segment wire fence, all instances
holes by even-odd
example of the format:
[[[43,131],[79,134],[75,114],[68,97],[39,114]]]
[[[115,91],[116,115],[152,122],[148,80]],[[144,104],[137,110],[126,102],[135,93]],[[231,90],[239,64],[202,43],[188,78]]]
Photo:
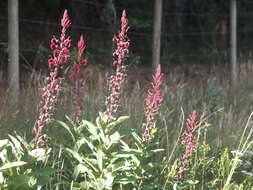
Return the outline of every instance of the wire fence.
[[[188,38],[195,38],[199,41],[200,38],[209,38],[215,36],[223,35],[229,38],[229,32],[224,33],[220,31],[202,31],[180,32],[162,32],[162,46],[166,46],[164,41],[169,42],[168,38],[172,38],[180,36],[186,38],[183,40],[187,41]],[[217,47],[208,47],[205,52],[192,53],[188,53],[172,54],[168,56],[161,56],[162,60],[176,59],[187,58],[198,58],[203,59],[204,57],[221,56],[228,56],[228,51],[226,50],[220,52],[218,51],[213,51]],[[183,16],[206,17],[210,17],[215,16],[220,17],[228,17],[231,15],[228,13],[173,13],[163,12],[163,16],[172,16],[179,15]],[[80,25],[74,24],[70,27],[74,29],[79,29],[86,33],[86,32],[90,32],[94,34],[94,32],[109,34],[113,33],[109,28],[103,27],[95,27],[84,25]],[[47,25],[55,27],[60,27],[59,23],[36,19],[26,18],[19,18],[20,24],[31,24],[43,26]],[[127,33],[137,41],[143,41],[138,38],[144,39],[144,37],[147,42],[150,38],[150,43],[152,43],[152,38],[153,34],[146,32],[140,32],[133,28]],[[138,13],[145,15],[153,16],[153,12],[140,9],[134,9],[115,6],[116,10],[122,10],[126,8],[127,12]],[[104,7],[108,5],[100,3],[84,0],[74,0],[73,2],[81,6],[83,5],[92,6],[99,6]],[[111,57],[110,50],[106,53],[102,53],[98,51],[92,50],[90,53],[95,57]],[[248,16],[253,16],[253,12],[240,12],[238,15],[238,19],[244,18]],[[238,30],[238,35],[244,34],[250,35],[253,33],[253,29],[248,29],[246,30]],[[24,48],[26,47],[20,49],[21,53],[24,52],[37,52],[37,50],[33,48]],[[241,45],[240,48],[242,50],[253,48],[253,44],[247,44],[245,45]],[[8,19],[6,16],[0,16],[0,22],[7,24]],[[152,58],[150,56],[140,55],[143,60],[151,60]],[[1,51],[3,51],[7,48],[0,44]],[[142,50],[136,49],[133,51],[138,54]]]

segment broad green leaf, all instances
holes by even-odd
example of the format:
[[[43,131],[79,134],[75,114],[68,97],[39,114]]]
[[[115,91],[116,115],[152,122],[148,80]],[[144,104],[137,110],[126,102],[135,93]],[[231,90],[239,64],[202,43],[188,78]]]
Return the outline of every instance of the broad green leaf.
[[[132,132],[132,135],[136,141],[137,141],[138,145],[142,145],[142,140],[138,135],[136,132]]]
[[[3,164],[4,163],[5,163],[7,159],[7,149],[5,149],[1,151],[0,154],[0,158]]]
[[[110,136],[111,143],[114,144],[116,142],[120,140],[120,134],[116,131],[115,133]]]
[[[137,167],[139,167],[140,163],[139,159],[135,156],[132,156],[132,160],[133,160]]]
[[[103,169],[103,160],[104,154],[100,149],[98,150],[96,155],[99,169],[102,173]]]
[[[119,124],[130,118],[129,116],[123,116],[119,117],[116,121],[111,122],[106,126],[106,130],[110,130]]]
[[[75,151],[78,152],[80,148],[84,143],[85,145],[87,141],[85,137],[84,137],[80,139],[75,143],[74,148]],[[91,146],[91,151],[93,147],[94,146]]]
[[[20,143],[23,144],[28,150],[28,148],[30,145],[26,142],[25,138],[21,137],[21,136],[16,134],[16,138],[20,141],[18,142],[22,142]]]
[[[15,161],[17,162],[13,162],[7,163],[5,164],[0,167],[0,171],[3,171],[11,168],[16,167],[22,166],[26,164],[26,162],[20,161]]]
[[[137,154],[142,154],[142,152],[138,150],[132,149],[128,149],[130,150],[121,150],[117,152],[114,156],[117,158],[127,158],[133,156]]]
[[[74,128],[78,127],[76,125],[76,124],[71,118],[66,115],[65,114],[66,119],[71,123]]]
[[[95,171],[97,171],[96,167],[94,166],[97,161],[98,160],[92,159],[90,159],[86,158],[78,153],[78,152],[72,150],[68,148],[65,148],[65,150],[71,154],[79,163],[84,163],[82,164],[86,163],[89,167]]]
[[[122,140],[120,140],[120,142],[123,146],[122,145],[122,149],[127,150],[129,150],[130,149],[127,143],[126,143]]]
[[[106,172],[105,175],[106,179],[105,188],[108,189],[112,189],[112,185],[113,185],[114,178],[111,172]]]
[[[87,125],[87,128],[90,133],[95,137],[98,138],[97,136],[98,136],[97,130],[97,126],[94,125],[90,122],[85,120],[84,122],[83,120],[83,124]]]
[[[124,161],[118,161],[114,164],[111,165],[111,167],[107,167],[107,168],[111,168],[113,173],[123,171],[128,171],[132,169],[133,169],[131,164],[127,161],[126,160]]]
[[[3,184],[5,180],[5,179],[2,172],[0,172],[0,184]],[[0,185],[0,187],[1,187],[1,186]]]
[[[118,132],[117,131],[108,138],[107,139],[109,140],[107,148],[108,149],[114,144],[115,144],[120,140],[120,136]]]
[[[0,140],[0,151],[6,147],[8,146],[9,140],[7,139],[3,139],[5,140]]]
[[[85,173],[85,172],[89,173],[93,173],[91,172],[90,171],[86,166],[82,164],[79,164],[75,167],[73,175],[74,179],[78,179],[76,178],[78,177],[80,173]]]
[[[97,186],[96,184],[97,188],[96,189],[100,190],[104,190],[105,188],[106,180],[102,178],[98,178],[97,181]]]
[[[68,131],[71,136],[71,137],[74,143],[76,141],[75,137],[72,132],[69,126],[65,123],[61,121],[57,120],[58,123]]]
[[[79,153],[68,148],[65,148],[65,150],[71,154],[79,163],[82,163],[83,162],[83,158],[82,157]]]
[[[80,125],[76,128],[74,128],[75,132],[80,135],[81,133],[82,135],[83,130],[87,129],[87,124],[83,123],[87,121],[86,120],[82,120],[82,124]]]
[[[28,154],[38,161],[42,161],[46,159],[47,159],[48,155],[47,151],[45,150],[47,149],[41,148],[36,148],[38,149],[34,149],[28,153]]]
[[[114,183],[118,183],[126,185],[124,184],[130,184],[131,182],[131,184],[135,182],[136,178],[135,176],[130,176],[124,175],[122,176],[117,176],[114,181]]]
[[[12,142],[10,142],[10,143],[12,147],[12,151],[14,155],[15,153],[15,156],[20,157],[18,156],[23,155],[23,149],[21,144],[16,138],[11,135],[8,135],[10,138]]]
[[[107,115],[105,113],[99,112],[99,118],[102,120],[102,124],[106,124],[107,123],[109,119]]]
[[[97,159],[85,158],[84,156],[83,160],[85,165],[87,165],[87,168],[89,165],[89,168],[93,170],[95,172],[99,172],[97,166]]]
[[[97,117],[96,120],[97,127],[99,128],[99,136],[103,142],[104,143],[106,143],[106,137],[105,136],[103,127],[100,121],[100,117]]]

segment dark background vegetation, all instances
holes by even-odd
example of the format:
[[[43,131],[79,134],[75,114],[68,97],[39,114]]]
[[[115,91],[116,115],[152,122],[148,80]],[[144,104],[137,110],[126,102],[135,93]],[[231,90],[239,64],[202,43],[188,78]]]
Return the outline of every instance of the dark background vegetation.
[[[30,68],[40,69],[47,68],[47,61],[49,53],[49,45],[52,34],[60,34],[60,20],[63,13],[64,9],[68,9],[71,20],[73,24],[70,31],[70,35],[72,39],[72,46],[75,46],[81,32],[84,34],[87,46],[87,52],[90,63],[107,65],[111,64],[112,35],[119,27],[122,10],[126,9],[130,27],[129,36],[131,40],[131,52],[129,60],[129,64],[139,64],[151,66],[153,19],[153,14],[154,0],[134,0],[122,1],[116,0],[112,2],[116,10],[116,26],[113,27],[114,18],[110,0],[19,0],[20,32],[20,53],[21,69],[26,70]],[[229,40],[230,4],[230,0],[164,0],[163,7],[162,39],[161,60],[164,67],[175,64],[180,65],[188,64],[225,65],[229,62]],[[242,57],[249,57],[253,43],[251,43],[252,36],[253,16],[253,2],[250,0],[240,0],[238,3],[238,55]],[[7,4],[7,0],[0,0],[0,71],[7,70]]]

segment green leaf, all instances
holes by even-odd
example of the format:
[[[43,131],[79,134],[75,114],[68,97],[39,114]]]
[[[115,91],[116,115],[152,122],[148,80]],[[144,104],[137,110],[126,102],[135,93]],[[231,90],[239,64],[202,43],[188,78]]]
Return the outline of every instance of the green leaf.
[[[3,139],[5,140],[0,140],[0,151],[7,147],[9,144],[9,140],[7,139]]]
[[[20,143],[21,141],[21,145],[22,144],[28,149],[29,148],[29,144],[26,142],[25,138],[24,138],[19,135],[18,136],[15,132],[16,136],[16,137],[19,141]]]
[[[76,124],[71,118],[66,115],[65,114],[66,119],[71,123],[74,128],[77,128]]]
[[[104,153],[99,149],[96,155],[97,159],[98,166],[100,171],[102,172],[103,170],[103,161]]]
[[[90,173],[90,171],[86,166],[82,164],[79,164],[75,167],[73,175],[75,180],[76,180],[80,173],[86,173],[84,172]]]
[[[102,178],[98,178],[97,181],[96,187],[98,187],[96,189],[100,190],[104,190],[106,182],[106,180]]]
[[[94,148],[93,144],[84,137],[83,137],[77,141],[74,146],[74,150],[78,152],[80,148],[83,144],[87,144],[91,150],[92,151],[93,151],[95,147]]]
[[[47,150],[43,148],[36,148],[38,149],[34,149],[28,153],[28,154],[38,161],[42,161],[47,159],[48,155],[48,153],[49,153],[51,149],[50,148],[47,152]]]
[[[109,142],[108,143],[107,150],[114,144],[116,144],[120,139],[120,135],[117,131],[109,137]]]
[[[106,179],[105,188],[108,189],[112,189],[112,185],[113,185],[114,178],[111,172],[109,172],[105,174]]]
[[[104,143],[106,143],[106,137],[105,136],[103,127],[101,122],[100,121],[100,117],[97,117],[96,119],[96,123],[100,133],[99,132],[99,136],[103,142]]]
[[[83,124],[86,125],[87,125],[87,129],[94,137],[98,138],[98,132],[97,128],[98,130],[97,126],[94,125],[90,122],[85,120],[84,122],[83,120]]]
[[[0,172],[0,184],[3,184],[5,180],[5,177],[4,177],[2,172]],[[0,185],[0,187],[1,187],[1,186]]]
[[[142,152],[138,150],[132,149],[128,149],[130,150],[122,150],[118,151],[115,155],[116,158],[128,158],[132,156],[135,156],[137,154],[141,154]]]
[[[119,183],[124,185],[134,183],[136,179],[136,177],[134,176],[130,176],[124,175],[126,176],[117,176],[115,179],[114,183]]]
[[[106,130],[110,130],[109,131],[119,124],[130,118],[129,116],[122,116],[117,119],[117,120],[110,123],[106,126]]]
[[[79,153],[68,148],[65,148],[65,150],[71,154],[79,163],[82,163],[83,162],[83,158],[82,157]]]
[[[199,183],[199,181],[197,180],[187,180],[186,183],[188,183],[190,185],[194,185]]]
[[[12,142],[10,142],[10,143],[12,147],[12,151],[14,155],[15,153],[16,158],[17,157],[23,154],[23,149],[20,142],[14,137],[12,135],[8,135],[10,138]]]
[[[101,119],[102,123],[102,124],[106,124],[107,123],[109,119],[107,115],[105,113],[99,112],[99,118]]]
[[[3,171],[11,168],[16,167],[22,166],[26,164],[26,162],[20,161],[15,161],[17,162],[13,162],[7,163],[5,164],[0,167],[0,171]]]
[[[153,149],[155,150],[150,150],[151,153],[154,153],[166,151],[163,149]]]
[[[132,132],[132,135],[136,141],[137,141],[138,145],[142,145],[142,140],[138,135],[136,132]]]
[[[84,163],[84,162],[95,171],[97,171],[96,167],[94,166],[94,162],[97,160],[89,159],[88,159],[80,155],[79,153],[68,148],[65,148],[65,150],[71,154],[79,163]]]
[[[71,137],[74,143],[76,141],[75,137],[70,128],[67,124],[61,121],[57,120],[58,123],[68,131],[71,136]]]

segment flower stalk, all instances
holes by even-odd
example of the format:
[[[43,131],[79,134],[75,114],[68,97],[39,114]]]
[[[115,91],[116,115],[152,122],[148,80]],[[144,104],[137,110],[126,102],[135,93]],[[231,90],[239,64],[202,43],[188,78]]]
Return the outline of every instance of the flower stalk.
[[[62,84],[63,78],[59,77],[58,74],[59,70],[64,68],[64,67],[68,62],[68,58],[70,57],[69,50],[71,46],[71,42],[70,37],[66,37],[66,32],[71,24],[68,14],[66,9],[63,16],[61,20],[62,30],[61,35],[59,40],[54,35],[52,39],[50,47],[52,51],[52,57],[50,57],[48,61],[49,67],[51,69],[50,76],[45,79],[45,85],[42,89],[42,95],[40,103],[40,108],[39,110],[40,114],[38,122],[37,120],[37,124],[33,129],[35,133],[35,144],[34,148],[43,143],[45,135],[41,135],[42,129],[47,125],[52,122],[53,119],[52,116],[55,110],[55,106],[57,102],[60,92],[62,89]]]
[[[155,117],[154,117],[158,112],[163,99],[162,93],[160,89],[162,82],[163,73],[161,71],[161,66],[159,63],[155,76],[153,76],[153,82],[150,84],[153,86],[148,89],[147,98],[145,101],[145,106],[144,108],[146,121],[143,124],[144,131],[143,136],[143,141],[146,141],[150,140],[151,136],[150,135],[150,131],[154,128],[155,124]]]
[[[186,169],[190,162],[189,160],[193,153],[194,152],[196,151],[198,146],[198,142],[196,137],[194,134],[196,130],[198,125],[196,109],[193,112],[186,121],[186,129],[182,135],[182,139],[181,144],[186,145],[184,154],[182,155],[181,160],[179,163],[179,170],[178,177],[179,181],[182,181],[184,177],[185,173],[189,172]]]
[[[129,49],[128,49],[130,45],[128,36],[126,34],[129,29],[128,24],[128,20],[126,17],[126,11],[124,10],[122,14],[121,21],[121,31],[118,32],[118,35],[113,37],[112,42],[116,42],[116,46],[117,46],[113,54],[114,59],[113,63],[113,67],[116,67],[116,71],[115,75],[111,75],[110,79],[109,80],[109,89],[110,93],[108,97],[107,96],[106,101],[105,103],[107,107],[106,112],[105,112],[107,116],[109,121],[114,120],[115,120],[115,116],[114,116],[118,109],[119,105],[120,95],[122,87],[127,75],[126,72],[126,67],[123,63],[129,53]]]
[[[80,79],[81,75],[85,75],[83,74],[85,73],[81,72],[81,68],[82,64],[85,68],[87,65],[87,61],[84,57],[83,59],[83,53],[86,48],[86,46],[84,42],[83,35],[81,35],[80,40],[79,40],[77,45],[78,47],[78,62],[74,61],[73,67],[71,69],[71,79],[70,77],[71,82],[75,82],[75,86],[73,90],[74,96],[74,106],[76,107],[76,111],[74,115],[75,120],[76,122],[80,122],[81,112],[81,94],[82,96],[81,89],[81,83]]]

